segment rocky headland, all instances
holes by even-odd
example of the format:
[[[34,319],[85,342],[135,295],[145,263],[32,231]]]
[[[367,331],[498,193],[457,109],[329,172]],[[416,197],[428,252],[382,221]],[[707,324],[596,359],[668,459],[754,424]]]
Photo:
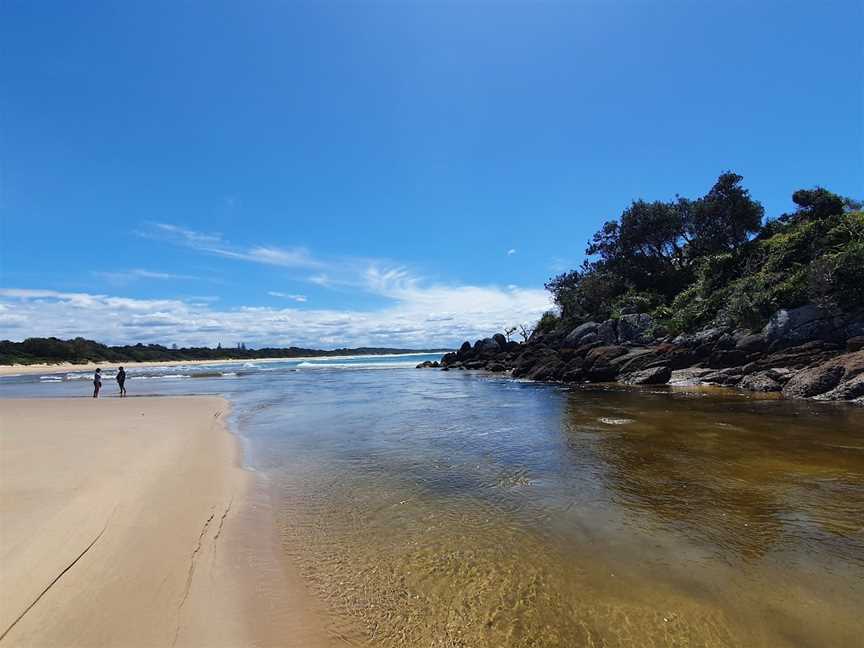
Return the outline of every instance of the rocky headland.
[[[466,341],[458,351],[446,354],[440,363],[423,363],[417,367],[439,367],[443,370],[482,370],[508,374],[515,378],[568,383],[591,383],[614,382],[635,385],[718,385],[759,392],[777,392],[788,398],[808,398],[864,404],[864,311],[849,315],[809,304],[798,308],[777,310],[761,331],[716,327],[676,336],[658,334],[658,328],[650,315],[642,313],[625,314],[602,322],[586,322],[572,328],[560,323],[552,330],[544,332],[538,329],[523,343],[508,340],[501,333],[471,343]]]

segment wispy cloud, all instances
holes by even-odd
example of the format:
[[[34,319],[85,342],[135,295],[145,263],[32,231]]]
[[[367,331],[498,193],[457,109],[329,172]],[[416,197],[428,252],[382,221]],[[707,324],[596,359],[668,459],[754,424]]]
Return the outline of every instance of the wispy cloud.
[[[163,240],[214,255],[268,265],[295,268],[304,268],[309,269],[321,267],[322,263],[313,258],[305,248],[299,247],[286,248],[273,246],[236,246],[223,239],[220,233],[203,233],[174,224],[162,223],[150,223],[146,229],[136,231],[140,236]]]
[[[517,252],[517,250],[512,248],[507,251],[507,255],[510,256],[515,255]]]
[[[300,294],[289,294],[277,291],[268,291],[267,294],[274,297],[286,299],[302,303],[307,302],[307,296]]]
[[[104,279],[113,284],[123,284],[138,280],[197,280],[201,278],[191,275],[171,273],[141,269],[133,269],[129,270],[112,272],[106,271],[94,271],[93,275]]]

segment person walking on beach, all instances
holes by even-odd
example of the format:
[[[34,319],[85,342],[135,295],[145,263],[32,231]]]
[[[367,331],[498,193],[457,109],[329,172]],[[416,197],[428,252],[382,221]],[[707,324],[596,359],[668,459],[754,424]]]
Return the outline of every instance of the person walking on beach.
[[[118,370],[116,376],[116,380],[118,384],[120,391],[120,396],[125,398],[126,394],[125,384],[126,378],[126,373],[122,365]]]
[[[101,369],[97,368],[95,372],[93,380],[94,388],[93,398],[98,398],[98,395],[101,388]]]

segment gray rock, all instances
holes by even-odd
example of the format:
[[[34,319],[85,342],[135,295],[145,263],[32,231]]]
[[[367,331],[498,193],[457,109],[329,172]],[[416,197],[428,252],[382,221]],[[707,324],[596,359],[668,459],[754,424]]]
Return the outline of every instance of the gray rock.
[[[760,334],[756,334],[746,335],[737,339],[735,346],[738,349],[749,353],[766,351],[768,343],[764,335]]]
[[[595,332],[599,340],[608,344],[612,344],[616,343],[618,338],[617,333],[617,326],[615,320],[607,320],[599,326]]]
[[[715,343],[726,331],[721,328],[711,328],[692,334],[682,334],[676,337],[672,342],[678,346],[697,347]]]
[[[714,373],[711,369],[692,368],[673,369],[670,384],[677,386],[693,386],[701,384],[703,377]]]
[[[501,350],[505,349],[507,345],[507,340],[505,336],[499,332],[491,337],[498,345]]]
[[[565,338],[562,345],[564,347],[576,347],[580,345],[580,340],[586,335],[595,333],[601,324],[594,322],[586,322],[573,329]]]
[[[782,386],[773,376],[772,372],[768,371],[763,371],[745,376],[737,385],[742,389],[760,392],[781,392]]]
[[[627,374],[622,381],[627,384],[640,385],[646,385],[667,384],[671,378],[672,374],[671,369],[667,366],[661,366]]]
[[[849,338],[846,342],[846,347],[849,352],[855,352],[864,349],[864,335]]]
[[[770,342],[778,342],[782,344],[799,344],[812,340],[829,340],[846,339],[846,322],[841,318],[833,316],[826,311],[810,303],[801,307],[793,309],[781,309],[772,315],[762,332],[766,339]]]
[[[474,350],[481,353],[498,353],[501,349],[497,341],[492,338],[485,338],[479,341],[475,345]]]
[[[851,379],[843,382],[835,388],[815,397],[816,400],[849,401],[854,401],[859,402],[864,396],[864,374],[859,374]]]
[[[843,385],[860,375],[864,374],[864,350],[836,357],[816,366],[806,368],[793,375],[783,388],[783,395],[792,398],[805,398],[823,395],[832,392],[838,394],[843,393]]]
[[[650,335],[647,333],[653,324],[653,319],[648,314],[625,314],[620,317],[617,324],[618,339],[619,343],[631,343],[646,342],[650,341]]]

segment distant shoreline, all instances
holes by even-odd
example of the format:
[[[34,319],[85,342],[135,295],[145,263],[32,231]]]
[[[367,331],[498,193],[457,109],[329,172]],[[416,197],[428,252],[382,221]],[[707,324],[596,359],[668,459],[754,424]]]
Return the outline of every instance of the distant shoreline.
[[[322,360],[334,360],[352,358],[405,357],[447,352],[441,349],[440,351],[415,351],[403,353],[387,354],[362,354],[352,355],[280,357],[245,359],[199,360],[177,360],[134,362],[125,361],[119,362],[107,362],[76,364],[67,362],[52,364],[43,363],[35,364],[0,365],[0,376],[22,375],[38,373],[59,373],[93,371],[97,368],[114,368],[122,366],[128,369],[151,367],[166,367],[190,365],[197,366],[255,363],[262,362],[284,362]]]

